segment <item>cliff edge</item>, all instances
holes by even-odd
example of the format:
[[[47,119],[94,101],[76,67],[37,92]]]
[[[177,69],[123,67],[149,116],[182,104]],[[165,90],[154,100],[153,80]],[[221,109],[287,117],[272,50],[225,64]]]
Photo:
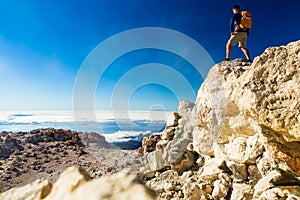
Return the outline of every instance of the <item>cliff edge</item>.
[[[166,129],[161,133],[161,140],[157,142],[155,150],[147,153],[149,167],[144,174],[144,178],[149,179],[146,184],[160,193],[160,199],[174,198],[179,199],[216,199],[220,198],[233,199],[273,199],[277,197],[296,199],[300,199],[300,184],[299,180],[300,172],[300,40],[281,47],[270,47],[261,55],[255,58],[252,64],[239,59],[230,62],[224,61],[212,67],[207,77],[198,92],[196,104],[184,101],[180,103],[177,113],[173,113],[168,120]],[[172,173],[172,178],[161,178],[166,173]],[[165,188],[165,184],[170,184],[170,188]],[[151,171],[160,172],[155,175]]]

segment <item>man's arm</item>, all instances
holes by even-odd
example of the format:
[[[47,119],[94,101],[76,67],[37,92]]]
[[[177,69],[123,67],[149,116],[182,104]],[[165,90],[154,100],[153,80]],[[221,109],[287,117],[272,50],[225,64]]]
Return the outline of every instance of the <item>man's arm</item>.
[[[236,31],[234,30],[235,28],[235,23],[234,25],[235,21],[235,15],[231,18],[230,25],[230,32],[233,33]]]
[[[232,18],[231,17],[230,26],[230,30],[231,34],[235,34],[235,22],[237,22],[237,14],[234,14]]]

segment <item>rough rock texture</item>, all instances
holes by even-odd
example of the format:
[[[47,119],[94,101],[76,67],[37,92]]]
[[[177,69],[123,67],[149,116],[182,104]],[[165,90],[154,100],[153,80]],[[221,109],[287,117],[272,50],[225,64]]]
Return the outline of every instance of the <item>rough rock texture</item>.
[[[47,129],[39,129],[28,132],[20,132],[16,133],[0,132],[0,192],[3,192],[13,187],[23,186],[39,178],[45,178],[52,182],[56,181],[60,173],[70,166],[79,166],[84,167],[90,173],[92,177],[100,177],[106,174],[112,174],[124,169],[129,169],[133,171],[144,165],[144,159],[142,155],[134,151],[125,151],[113,148],[106,142],[103,136],[95,133],[84,133],[67,130],[49,128]]]
[[[158,136],[150,135],[149,137],[145,137],[143,138],[141,150],[145,152],[145,153],[155,151],[156,147],[157,142],[158,144],[159,138]]]
[[[70,167],[61,174],[58,180],[54,183],[52,188],[50,183],[46,180],[38,180],[28,185],[18,188],[14,188],[5,192],[0,195],[0,199],[7,200],[19,199],[34,200],[44,199],[47,200],[57,200],[66,199],[79,200],[86,199],[93,200],[108,199],[115,200],[124,199],[141,200],[139,199],[150,200],[155,199],[155,192],[144,186],[135,175],[120,174],[109,177],[104,177],[91,180],[91,178],[85,170],[75,167]]]
[[[162,140],[157,142],[156,149],[152,154],[160,153],[158,160],[153,157],[148,161],[150,166],[154,163],[160,162],[159,169],[151,168],[158,173],[165,173],[172,168],[179,174],[171,179],[162,179],[159,174],[145,182],[159,193],[159,199],[193,199],[187,191],[194,190],[199,199],[287,199],[299,199],[300,153],[300,41],[290,43],[286,46],[267,48],[263,54],[255,58],[252,64],[239,59],[230,62],[226,61],[213,66],[198,92],[196,104],[184,101],[180,103],[177,113],[173,114],[170,118],[175,119],[178,114],[178,123],[172,119],[172,125],[162,132]],[[158,185],[163,183],[171,185],[167,190]],[[193,155],[188,158],[187,154]],[[204,183],[209,186],[203,187]],[[206,191],[205,188],[212,188]]]

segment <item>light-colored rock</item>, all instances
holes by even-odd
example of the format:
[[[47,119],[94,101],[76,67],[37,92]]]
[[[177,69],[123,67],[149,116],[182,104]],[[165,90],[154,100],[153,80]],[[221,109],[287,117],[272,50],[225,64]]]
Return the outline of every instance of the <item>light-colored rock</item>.
[[[181,176],[181,178],[185,180],[189,178],[193,175],[193,172],[191,171],[185,171]]]
[[[255,135],[249,137],[246,141],[246,154],[248,157],[246,163],[256,164],[255,163],[257,158],[262,155],[265,149],[264,148],[264,142],[262,138],[261,138],[259,134],[255,134]]]
[[[148,164],[150,168],[152,171],[156,171],[161,169],[165,167],[163,159],[162,152],[160,149],[158,149],[154,151],[149,153],[147,156]]]
[[[171,164],[174,162],[179,162],[178,158],[179,159],[181,159],[185,153],[186,153],[188,144],[192,143],[193,141],[192,132],[196,122],[195,110],[193,109],[191,112],[187,113],[187,115],[181,118],[182,122],[181,121],[182,124],[176,127],[175,134],[173,138],[167,145],[164,149],[163,152],[163,157],[167,164]]]
[[[172,170],[167,170],[169,171],[166,171],[160,174],[159,178],[163,180],[167,180],[171,179],[175,180],[173,179],[178,179],[179,177],[178,173],[176,171]]]
[[[123,174],[119,174],[111,177],[104,177],[99,179],[95,179],[84,184],[73,192],[69,199],[76,200],[80,200],[84,199],[91,200],[107,199],[114,200],[126,199],[137,200],[143,199],[148,200],[155,200],[155,192],[151,190],[146,187],[139,181],[135,175]],[[65,199],[67,198],[62,198]]]
[[[91,178],[86,171],[80,168],[76,167],[71,167],[67,169],[60,175],[60,176],[58,180],[54,183],[53,187],[50,193],[45,199],[47,200],[51,200],[70,199],[71,193],[91,179]]]
[[[139,180],[136,175],[120,174],[114,175],[110,177],[104,177],[91,180],[90,177],[85,170],[77,167],[70,167],[61,174],[58,180],[54,184],[52,188],[50,183],[46,180],[38,180],[20,188],[12,189],[4,193],[0,194],[0,200],[22,200],[20,199],[28,200],[62,200],[60,199],[69,200],[80,200],[84,199],[91,200],[107,199],[114,200],[124,199],[141,200],[139,199],[151,200],[155,200],[155,192],[143,185]]]
[[[171,164],[171,169],[174,170],[178,171],[179,173],[183,173],[185,171],[189,169],[194,165],[196,161],[196,157],[195,153],[194,153],[190,151],[186,151],[181,158],[176,160],[176,161]]]
[[[35,200],[44,199],[50,192],[52,187],[48,180],[44,179],[39,179],[29,184],[22,187],[17,188],[13,188],[5,192],[0,194],[0,199],[3,200],[22,200],[20,199],[29,200]]]
[[[253,119],[247,116],[242,113],[238,114],[240,115],[234,116],[229,118],[229,126],[234,134],[241,135],[254,135],[255,133],[255,127],[254,125],[255,123]]]
[[[169,194],[170,193],[169,188],[171,182],[172,187],[171,187],[172,189],[174,185],[174,191],[175,189],[177,190],[179,189],[177,184],[176,183],[180,181],[180,178],[177,172],[173,170],[169,170],[157,175],[156,178],[150,180],[146,182],[146,185],[157,192],[158,193],[166,193],[166,188]],[[169,184],[166,186],[164,185]]]
[[[227,196],[230,186],[231,188],[232,181],[229,175],[225,173],[222,173],[218,174],[218,180],[216,180],[213,184],[214,187],[212,193],[212,197],[216,199],[225,198]]]
[[[229,143],[230,137],[242,137],[247,138],[257,133],[259,134],[258,140],[249,141],[249,145],[252,141],[253,148],[244,148],[242,144],[236,146],[243,154],[238,153],[234,154],[226,154],[235,156],[233,160],[237,162],[247,162],[247,164],[255,164],[255,158],[263,151],[262,145],[274,157],[284,162],[296,173],[300,176],[300,153],[299,149],[300,131],[300,71],[299,67],[300,63],[298,56],[300,49],[300,40],[285,46],[267,49],[262,55],[257,57],[251,67],[240,60],[236,60],[229,62],[223,62],[212,67],[207,77],[198,92],[196,108],[199,119],[198,127],[194,127],[193,140],[193,144],[195,149],[199,154],[203,153],[208,155],[215,156],[215,150],[217,145]]]
[[[227,185],[223,184],[221,180],[216,180],[214,183],[214,188],[212,192],[212,197],[216,199],[224,198],[226,197],[229,190],[229,187]]]
[[[263,126],[261,126],[259,132],[264,141],[264,145],[266,150],[270,155],[272,159],[276,161],[285,168],[291,169],[294,172],[299,176],[300,176],[300,143],[299,141],[295,142],[288,142],[287,139],[284,134],[275,131],[267,127]]]
[[[174,127],[169,127],[165,129],[161,134],[161,139],[164,140],[172,140],[175,133],[176,128]]]
[[[182,101],[179,102],[178,111],[179,116],[183,116],[192,111],[195,105],[195,104],[189,101],[184,101],[186,100]]]
[[[300,134],[300,105],[299,101],[300,97],[300,80],[299,76],[300,72],[300,61],[297,55],[300,50],[300,40],[289,44],[286,46],[267,48],[264,53],[256,58],[251,68],[238,83],[239,86],[236,91],[236,101],[239,108],[261,124],[266,126],[277,132],[279,132],[285,136],[288,142],[299,140]]]
[[[169,182],[165,184],[164,187],[165,192],[170,192],[175,190],[175,186],[173,182]]]
[[[271,157],[271,155],[267,152],[266,151],[263,155],[263,157],[259,159],[257,163],[257,167],[260,173],[264,176],[266,175],[276,167],[274,166],[276,166],[274,161]]]
[[[253,188],[250,186],[244,183],[241,184],[237,183],[233,183],[233,190],[231,195],[230,200],[248,200],[252,199],[253,195]]]
[[[197,167],[203,167],[205,163],[205,158],[201,156],[199,156],[200,157],[196,160],[196,164],[199,166]]]
[[[175,163],[180,163],[186,156],[187,150],[187,146],[191,141],[191,139],[186,138],[182,138],[176,139],[178,138],[174,139],[168,143],[166,147],[163,151],[163,158],[169,166]]]
[[[229,122],[231,118],[236,117],[240,115],[240,111],[231,95],[236,86],[236,83],[243,73],[249,69],[249,63],[242,62],[241,60],[235,60],[231,62],[223,62],[212,67],[198,92],[196,106],[199,119],[199,130],[193,134],[194,138],[194,147],[199,154],[203,153],[210,155],[214,155],[214,147],[216,144],[228,142],[228,137],[235,133],[239,129],[238,125],[233,124],[233,118],[229,126]],[[246,125],[242,124],[243,128]]]
[[[281,186],[279,187],[273,188],[266,191],[261,194],[258,199],[261,200],[274,200],[278,199],[295,200],[300,200],[300,186]]]
[[[254,135],[249,137],[250,138],[240,137],[233,137],[229,139],[229,143],[225,145],[225,152],[228,159],[236,162],[243,163],[251,164],[255,164],[257,157],[259,157],[264,151],[263,141],[262,140],[258,134]]]
[[[214,154],[214,139],[208,129],[201,127],[195,127],[192,134],[193,134],[193,142],[194,150],[199,154],[205,154],[211,156],[215,155]]]
[[[246,153],[246,143],[247,139],[244,137],[234,137],[229,143],[225,145],[226,154],[229,160],[231,160],[237,162],[244,163],[248,160],[248,156]]]
[[[206,193],[200,189],[199,185],[196,183],[186,183],[182,188],[183,193],[184,195],[184,199],[194,200],[205,199],[206,199]]]
[[[215,182],[213,181],[217,180],[218,176],[221,172],[221,169],[217,166],[220,166],[220,162],[219,159],[211,159],[206,161],[204,166],[199,170],[200,176],[199,175],[200,180],[208,182]]]
[[[173,114],[172,112],[167,120],[166,127],[174,127],[178,125],[178,121],[180,118],[179,114],[177,112],[173,112]]]
[[[300,180],[297,179],[293,174],[280,170],[273,170],[264,177],[258,181],[258,182],[254,187],[254,197],[257,197],[261,194],[268,189],[272,188],[271,187],[283,185],[291,185],[289,186],[296,185],[300,186]]]

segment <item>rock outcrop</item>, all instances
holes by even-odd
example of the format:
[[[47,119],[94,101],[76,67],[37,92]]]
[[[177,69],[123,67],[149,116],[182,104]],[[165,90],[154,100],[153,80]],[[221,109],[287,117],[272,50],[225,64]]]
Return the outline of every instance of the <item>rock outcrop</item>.
[[[160,199],[257,199],[300,199],[300,184],[299,180],[300,172],[300,41],[290,43],[286,46],[267,48],[263,54],[255,58],[252,64],[239,59],[230,62],[225,61],[212,67],[207,77],[199,90],[197,100],[195,104],[188,102],[181,102],[177,113],[171,115],[166,128],[162,133],[154,151],[147,154],[148,160],[148,172],[153,171],[155,175],[153,178],[146,180],[146,184],[157,191]],[[165,173],[176,173],[171,179],[161,177]],[[196,197],[191,197],[191,190],[196,192]],[[161,185],[170,185],[167,189]]]

